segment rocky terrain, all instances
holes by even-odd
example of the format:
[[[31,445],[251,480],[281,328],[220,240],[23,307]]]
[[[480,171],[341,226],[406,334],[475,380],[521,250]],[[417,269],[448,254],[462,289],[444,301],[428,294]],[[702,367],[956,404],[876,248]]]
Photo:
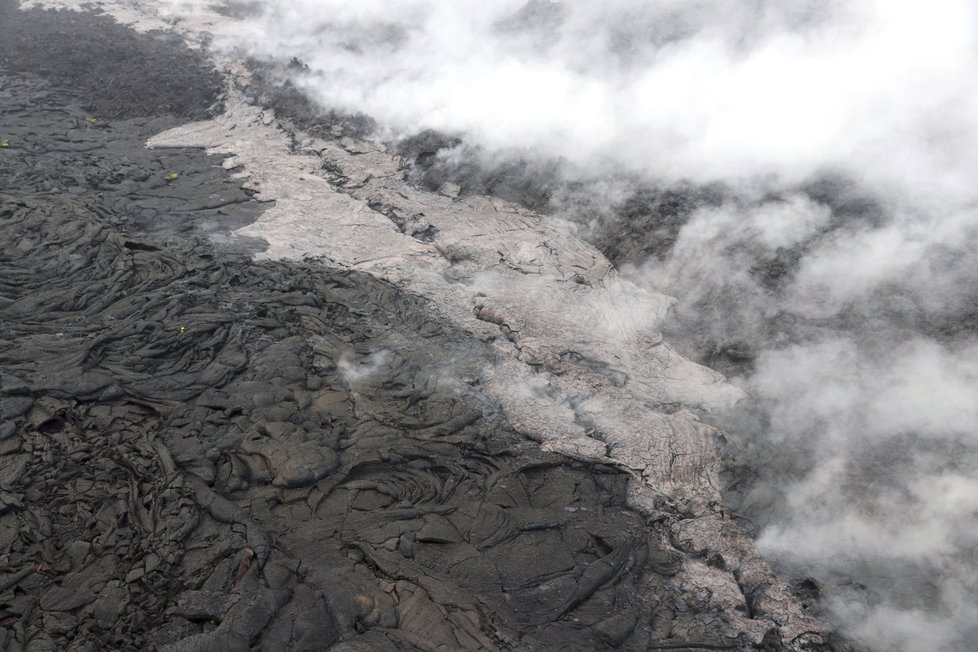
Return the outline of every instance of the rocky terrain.
[[[672,299],[635,288],[568,222],[533,212],[520,204],[443,183],[433,192],[413,179],[404,152],[359,139],[355,126],[335,118],[316,131],[287,116],[240,61],[213,57],[198,47],[234,19],[225,12],[162,15],[148,3],[98,3],[108,14],[20,9],[7,0],[0,4],[0,23],[13,37],[0,43],[0,320],[0,454],[0,642],[8,650],[375,650],[415,649],[842,650],[850,646],[818,617],[817,584],[788,582],[754,552],[751,525],[725,509],[719,477],[730,446],[708,417],[742,399],[742,392],[670,348],[658,329]]]

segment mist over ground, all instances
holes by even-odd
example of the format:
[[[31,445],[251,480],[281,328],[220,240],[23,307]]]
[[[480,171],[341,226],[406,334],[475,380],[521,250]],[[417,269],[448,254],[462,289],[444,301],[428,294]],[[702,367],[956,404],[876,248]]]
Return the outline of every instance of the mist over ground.
[[[498,1],[265,0],[247,31],[219,44],[261,59],[298,60],[290,79],[327,110],[366,114],[376,121],[375,139],[401,143],[422,179],[426,169],[441,181],[469,181],[474,191],[509,189],[536,206],[573,219],[639,285],[678,297],[667,338],[748,388],[753,399],[722,419],[742,449],[736,464],[750,470],[730,487],[731,501],[757,524],[759,547],[798,574],[811,574],[823,583],[826,604],[849,631],[881,650],[973,650],[978,640],[973,596],[978,586],[978,338],[978,268],[973,253],[978,242],[978,7],[965,0],[919,3],[878,0],[758,2]]]

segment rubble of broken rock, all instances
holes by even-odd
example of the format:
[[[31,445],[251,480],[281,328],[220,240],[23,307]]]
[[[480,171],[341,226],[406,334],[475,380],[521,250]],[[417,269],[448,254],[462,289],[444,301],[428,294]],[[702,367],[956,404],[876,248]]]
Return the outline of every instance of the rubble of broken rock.
[[[499,351],[437,315],[425,298],[371,275],[314,261],[253,260],[264,243],[232,233],[259,218],[263,207],[229,178],[219,159],[193,149],[147,150],[146,138],[209,110],[214,81],[199,64],[200,76],[185,81],[196,97],[173,117],[125,99],[132,85],[81,78],[77,89],[51,60],[47,80],[21,68],[0,70],[4,149],[0,150],[0,608],[0,648],[11,650],[333,650],[458,649],[842,649],[845,645],[818,631],[782,641],[760,577],[739,578],[743,616],[771,625],[762,641],[744,635],[708,592],[677,579],[692,558],[726,572],[724,556],[684,544],[681,534],[699,527],[676,507],[640,514],[627,501],[628,474],[619,467],[555,454],[514,431],[496,401],[481,388],[480,371]],[[78,14],[72,24],[94,39],[114,33],[108,18]],[[124,73],[149,80],[173,58],[141,58]],[[108,100],[98,93],[119,93],[113,119],[92,114]],[[64,15],[27,12],[29,29]],[[139,37],[172,49],[173,42]]]

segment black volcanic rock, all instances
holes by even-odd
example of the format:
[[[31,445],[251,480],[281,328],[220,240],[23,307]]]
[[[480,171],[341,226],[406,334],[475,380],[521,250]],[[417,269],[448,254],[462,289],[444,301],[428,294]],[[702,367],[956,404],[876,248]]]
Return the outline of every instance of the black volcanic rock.
[[[223,89],[222,79],[204,53],[187,49],[178,37],[159,33],[149,36],[139,35],[106,16],[86,11],[19,11],[15,0],[0,0],[0,21],[3,37],[0,41],[0,69],[10,72],[27,72],[45,77],[54,84],[73,88],[83,108],[95,119],[109,119],[169,115],[185,118],[199,118],[208,115],[215,106]]]

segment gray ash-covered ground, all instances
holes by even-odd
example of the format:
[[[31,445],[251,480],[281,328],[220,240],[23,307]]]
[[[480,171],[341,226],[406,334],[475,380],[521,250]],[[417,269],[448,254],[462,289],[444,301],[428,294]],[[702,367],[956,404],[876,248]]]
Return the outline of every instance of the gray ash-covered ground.
[[[719,636],[725,627],[705,596],[694,599],[669,581],[684,556],[666,540],[666,529],[625,507],[624,473],[546,453],[509,429],[495,405],[478,391],[478,366],[490,358],[490,348],[432,318],[423,299],[366,275],[319,263],[256,262],[248,256],[262,244],[232,236],[231,230],[256,219],[262,207],[228,179],[218,160],[194,150],[147,151],[142,144],[151,134],[212,109],[221,87],[202,57],[158,36],[134,36],[98,15],[19,12],[4,1],[0,18],[17,36],[0,45],[0,393],[0,647],[6,650],[351,650],[440,649],[751,649],[745,642]],[[762,649],[781,649],[774,632]]]

